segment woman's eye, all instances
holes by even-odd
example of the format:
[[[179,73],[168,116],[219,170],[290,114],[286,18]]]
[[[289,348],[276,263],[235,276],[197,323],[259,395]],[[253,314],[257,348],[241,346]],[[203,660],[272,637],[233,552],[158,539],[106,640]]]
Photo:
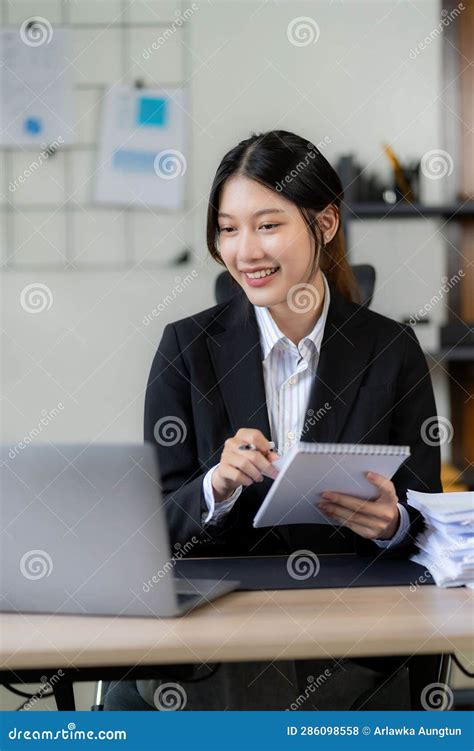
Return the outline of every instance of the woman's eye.
[[[264,224],[266,225],[262,225],[262,229],[263,228],[271,229],[280,225],[277,224]]]
[[[230,227],[222,227],[224,228],[219,228],[219,233],[227,233],[232,232],[234,228]]]

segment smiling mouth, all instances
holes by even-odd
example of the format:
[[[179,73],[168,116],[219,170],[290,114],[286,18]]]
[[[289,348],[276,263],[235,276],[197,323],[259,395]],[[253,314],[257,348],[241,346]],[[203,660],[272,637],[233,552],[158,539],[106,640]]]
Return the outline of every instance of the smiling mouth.
[[[275,267],[277,268],[272,268],[264,269],[253,272],[243,272],[248,278],[253,279],[257,279],[264,278],[271,275],[276,273],[280,267]]]

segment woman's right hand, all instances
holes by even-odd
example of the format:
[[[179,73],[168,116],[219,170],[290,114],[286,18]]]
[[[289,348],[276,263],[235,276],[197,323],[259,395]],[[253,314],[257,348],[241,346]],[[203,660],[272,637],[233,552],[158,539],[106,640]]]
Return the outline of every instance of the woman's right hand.
[[[269,442],[259,430],[248,428],[240,428],[234,436],[226,440],[219,464],[212,476],[212,483],[215,499],[218,502],[225,500],[241,485],[248,486],[255,482],[263,481],[263,473],[275,480],[279,471],[271,464],[279,457],[278,453],[270,449]],[[255,444],[257,450],[243,450],[238,447],[243,444]]]

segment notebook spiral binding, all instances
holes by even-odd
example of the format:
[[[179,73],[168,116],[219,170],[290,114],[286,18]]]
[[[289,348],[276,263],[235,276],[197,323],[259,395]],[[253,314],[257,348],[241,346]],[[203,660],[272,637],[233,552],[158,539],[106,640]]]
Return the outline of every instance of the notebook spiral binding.
[[[346,444],[324,443],[310,443],[300,442],[299,446],[299,450],[307,453],[328,454],[342,454],[346,455],[350,454],[365,455],[388,455],[395,456],[410,455],[410,446],[404,446],[381,445],[361,444]]]

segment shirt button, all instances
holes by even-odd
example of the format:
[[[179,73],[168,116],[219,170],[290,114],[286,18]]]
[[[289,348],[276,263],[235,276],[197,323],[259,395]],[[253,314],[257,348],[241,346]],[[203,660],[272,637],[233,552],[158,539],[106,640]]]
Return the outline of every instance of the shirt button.
[[[291,377],[289,380],[289,384],[291,385],[295,385],[297,382],[297,378],[295,377]]]
[[[291,431],[290,430],[287,434],[287,438],[291,440],[295,439],[294,438],[294,433]]]

